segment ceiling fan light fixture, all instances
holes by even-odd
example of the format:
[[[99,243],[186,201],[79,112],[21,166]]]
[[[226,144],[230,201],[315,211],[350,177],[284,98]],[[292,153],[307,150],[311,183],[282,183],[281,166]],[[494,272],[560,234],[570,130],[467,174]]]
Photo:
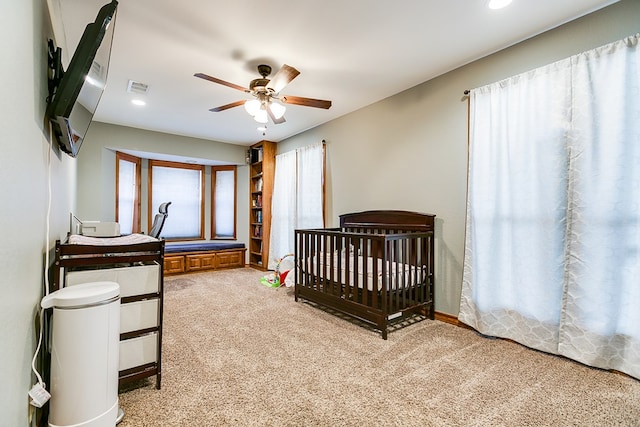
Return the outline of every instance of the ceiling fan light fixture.
[[[265,78],[271,73],[271,67],[267,65],[259,65],[258,70],[262,78],[252,80],[247,88],[201,73],[195,73],[194,76],[208,81],[226,86],[252,95],[254,99],[236,101],[208,110],[214,112],[219,112],[243,105],[248,114],[252,116],[257,123],[266,124],[270,120],[275,124],[281,124],[286,122],[284,115],[286,110],[285,103],[293,105],[327,109],[331,107],[331,101],[294,96],[280,97],[279,92],[299,75],[299,71],[284,63],[272,79]]]
[[[245,110],[252,116],[256,116],[260,110],[261,106],[261,102],[256,99],[251,99],[253,100],[249,100],[244,103]]]
[[[273,102],[269,104],[269,107],[275,118],[278,119],[282,118],[286,110],[286,107],[279,103]]]
[[[267,111],[264,109],[259,109],[257,113],[254,115],[254,119],[256,122],[265,124],[268,122],[268,118]]]

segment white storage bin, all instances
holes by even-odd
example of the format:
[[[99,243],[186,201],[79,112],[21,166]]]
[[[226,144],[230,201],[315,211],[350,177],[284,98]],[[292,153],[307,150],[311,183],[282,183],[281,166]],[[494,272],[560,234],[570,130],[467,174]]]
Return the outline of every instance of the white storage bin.
[[[156,362],[158,334],[156,332],[143,336],[120,341],[119,356],[119,370],[121,371],[149,363]]]
[[[117,282],[120,286],[121,297],[125,297],[151,293],[155,293],[159,291],[159,267],[157,263],[152,264],[128,267],[75,271],[69,271],[66,275],[66,284],[67,286],[90,282],[107,281]]]
[[[123,304],[122,303],[120,311],[120,333],[124,333],[142,329],[152,328],[158,326],[158,313],[159,299],[154,299]]]

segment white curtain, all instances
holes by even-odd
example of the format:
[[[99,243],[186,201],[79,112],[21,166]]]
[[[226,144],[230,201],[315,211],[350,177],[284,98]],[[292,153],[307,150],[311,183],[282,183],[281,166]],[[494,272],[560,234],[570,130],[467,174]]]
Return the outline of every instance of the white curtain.
[[[640,56],[637,35],[471,92],[469,183],[463,286],[459,319],[485,334],[508,338],[537,349],[566,356],[592,366],[619,370],[640,379]]]
[[[272,200],[271,225],[268,268],[274,270],[278,259],[294,251],[294,230],[302,228],[320,228],[324,226],[323,192],[324,178],[324,149],[322,143],[318,143],[276,156],[276,170],[274,180],[274,188]]]
[[[136,185],[136,163],[123,159],[119,159],[118,172],[118,222],[120,226],[120,234],[131,234],[133,231],[133,227],[137,188]]]
[[[290,151],[276,156],[276,162],[272,200],[271,225],[269,248],[268,269],[275,269],[275,264],[279,258],[287,254],[294,240],[294,229],[290,224],[295,221],[296,213],[296,160],[297,156],[295,151]]]
[[[296,217],[295,228],[301,229],[320,228],[324,226],[323,204],[324,162],[324,158],[323,143],[318,143],[297,150],[297,190]],[[293,237],[291,240],[291,249],[293,249]]]

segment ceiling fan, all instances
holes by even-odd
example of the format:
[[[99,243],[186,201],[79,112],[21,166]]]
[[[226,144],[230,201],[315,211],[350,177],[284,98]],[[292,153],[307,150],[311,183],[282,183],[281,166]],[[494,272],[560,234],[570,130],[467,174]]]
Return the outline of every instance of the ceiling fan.
[[[283,104],[288,104],[327,109],[331,107],[331,101],[286,95],[280,95],[280,91],[286,87],[290,82],[300,74],[298,70],[288,65],[284,64],[271,80],[266,77],[271,74],[272,68],[268,65],[261,64],[257,68],[261,78],[253,79],[247,88],[198,72],[194,76],[251,94],[255,98],[250,100],[241,100],[210,109],[213,112],[220,112],[243,104],[248,113],[253,116],[255,120],[261,123],[267,123],[269,117],[274,124],[285,123],[284,113],[286,108]]]

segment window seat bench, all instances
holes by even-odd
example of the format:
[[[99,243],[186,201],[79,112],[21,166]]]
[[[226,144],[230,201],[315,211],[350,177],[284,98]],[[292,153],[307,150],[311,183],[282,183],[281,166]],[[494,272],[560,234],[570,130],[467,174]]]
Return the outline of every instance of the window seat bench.
[[[164,275],[188,273],[189,272],[219,269],[244,267],[246,248],[244,243],[208,242],[199,242],[197,243],[190,243],[166,244],[164,254]]]

